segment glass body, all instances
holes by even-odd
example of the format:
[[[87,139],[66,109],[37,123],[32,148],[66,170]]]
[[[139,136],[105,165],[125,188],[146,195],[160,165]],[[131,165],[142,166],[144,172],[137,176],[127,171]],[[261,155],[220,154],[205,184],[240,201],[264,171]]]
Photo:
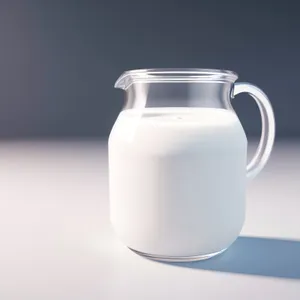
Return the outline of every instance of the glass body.
[[[109,139],[109,173],[111,221],[118,236],[131,249],[140,254],[159,260],[182,261],[205,259],[220,253],[229,247],[238,236],[243,226],[245,215],[245,194],[247,177],[254,177],[264,166],[270,154],[274,140],[275,128],[274,118],[271,106],[265,94],[255,86],[246,83],[236,84],[237,75],[232,71],[199,69],[151,69],[125,72],[116,83],[116,87],[125,89],[125,105],[113,127]],[[248,92],[257,102],[261,111],[263,128],[260,144],[253,160],[246,167],[247,155],[247,140],[243,129],[231,105],[231,98],[243,91]]]

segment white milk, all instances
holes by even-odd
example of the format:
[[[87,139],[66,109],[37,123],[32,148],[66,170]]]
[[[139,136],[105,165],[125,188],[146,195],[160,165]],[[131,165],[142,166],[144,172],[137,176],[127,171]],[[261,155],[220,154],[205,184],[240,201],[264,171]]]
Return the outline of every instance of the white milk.
[[[142,110],[129,109],[121,112],[112,130],[109,141],[110,200],[111,206],[111,220],[115,230],[122,241],[130,248],[150,254],[168,256],[190,256],[211,254],[225,249],[238,237],[244,221],[245,203],[246,164],[247,141],[242,127],[235,113],[228,110],[208,108],[146,108]]]

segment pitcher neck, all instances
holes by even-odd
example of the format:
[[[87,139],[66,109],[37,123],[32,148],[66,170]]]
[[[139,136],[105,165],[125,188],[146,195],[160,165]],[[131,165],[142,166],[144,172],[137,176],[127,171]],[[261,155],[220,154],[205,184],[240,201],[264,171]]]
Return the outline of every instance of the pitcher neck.
[[[138,70],[128,71],[122,74],[120,78],[116,81],[115,87],[125,90],[125,108],[163,107],[199,107],[222,108],[226,109],[231,107],[230,102],[233,84],[238,77],[234,72],[222,70],[204,69],[151,69],[147,70]]]

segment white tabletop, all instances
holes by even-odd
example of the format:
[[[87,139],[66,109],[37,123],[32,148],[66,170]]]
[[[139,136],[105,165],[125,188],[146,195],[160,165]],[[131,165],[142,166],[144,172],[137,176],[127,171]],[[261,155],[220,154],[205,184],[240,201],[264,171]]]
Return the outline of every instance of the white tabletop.
[[[105,143],[89,142],[0,142],[0,242],[0,299],[59,300],[152,299],[300,299],[300,143],[277,143],[270,162],[263,172],[249,185],[247,197],[247,217],[241,236],[230,249],[222,255],[207,261],[185,264],[160,263],[142,258],[130,251],[115,238],[109,223],[109,209],[107,181],[107,151]]]

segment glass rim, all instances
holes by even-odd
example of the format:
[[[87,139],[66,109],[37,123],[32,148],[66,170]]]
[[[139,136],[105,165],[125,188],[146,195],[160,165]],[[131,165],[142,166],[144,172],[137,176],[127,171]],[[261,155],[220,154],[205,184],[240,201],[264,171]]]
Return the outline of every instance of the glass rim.
[[[205,81],[207,82],[211,81],[226,82],[234,82],[238,77],[237,73],[229,70],[221,69],[192,68],[153,68],[151,69],[138,69],[130,70],[126,71],[119,77],[114,86],[116,88],[126,89],[132,84],[138,82],[142,83],[167,82],[201,82]]]

